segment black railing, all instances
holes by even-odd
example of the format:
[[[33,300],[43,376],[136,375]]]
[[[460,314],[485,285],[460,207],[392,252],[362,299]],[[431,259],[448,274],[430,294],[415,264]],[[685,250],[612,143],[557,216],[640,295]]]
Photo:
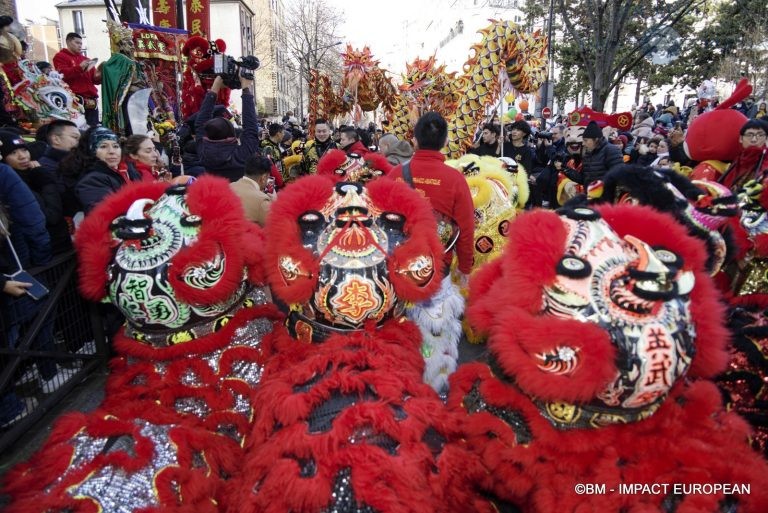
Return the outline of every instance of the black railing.
[[[56,405],[78,384],[104,363],[107,353],[106,339],[98,305],[85,301],[77,291],[76,259],[74,252],[56,256],[48,266],[28,270],[31,274],[49,288],[50,294],[38,302],[25,297],[18,299],[2,298],[2,314],[0,320],[0,405],[3,424],[0,428],[0,453],[4,452],[48,411]]]

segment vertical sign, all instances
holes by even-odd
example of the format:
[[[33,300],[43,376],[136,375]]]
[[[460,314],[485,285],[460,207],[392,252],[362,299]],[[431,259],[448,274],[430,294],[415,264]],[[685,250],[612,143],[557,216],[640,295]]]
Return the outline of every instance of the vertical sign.
[[[210,0],[187,0],[186,6],[187,18],[187,28],[190,36],[200,36],[208,39],[210,32]]]
[[[177,23],[176,0],[152,0],[153,25],[165,28],[177,28]]]

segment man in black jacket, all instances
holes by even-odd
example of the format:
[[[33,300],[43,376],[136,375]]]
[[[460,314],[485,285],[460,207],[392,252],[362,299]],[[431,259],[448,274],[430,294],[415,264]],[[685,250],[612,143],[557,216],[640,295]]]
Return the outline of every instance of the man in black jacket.
[[[605,174],[623,163],[623,157],[620,150],[614,145],[607,142],[598,124],[594,121],[590,121],[583,134],[584,155],[581,172],[568,168],[563,171],[568,178],[584,186],[585,193],[589,190],[591,184],[602,179]]]
[[[481,156],[487,155],[496,157],[500,156],[501,149],[499,144],[500,126],[488,123],[483,128],[480,139],[476,142],[468,152],[474,154]]]
[[[242,89],[242,117],[243,129],[239,143],[235,133],[234,126],[226,119],[219,117],[212,119],[214,104],[219,91],[223,85],[223,79],[217,75],[210,90],[206,95],[197,116],[195,133],[198,156],[207,173],[227,178],[231,182],[235,182],[244,176],[245,161],[254,154],[260,154],[259,130],[252,87],[253,81],[240,77],[240,82]]]

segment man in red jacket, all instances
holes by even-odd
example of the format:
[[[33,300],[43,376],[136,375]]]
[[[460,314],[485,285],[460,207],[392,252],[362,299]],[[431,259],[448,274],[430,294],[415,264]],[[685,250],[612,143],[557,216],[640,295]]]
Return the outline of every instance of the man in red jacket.
[[[53,58],[53,63],[56,70],[63,75],[65,81],[76,95],[81,96],[85,111],[86,122],[92,127],[99,124],[98,105],[98,92],[95,85],[101,83],[101,71],[95,67],[95,60],[90,59],[81,53],[82,49],[82,37],[77,33],[73,32],[66,35],[66,48],[61,49]]]
[[[354,153],[364,158],[370,151],[362,142],[359,134],[355,128],[351,126],[341,128],[339,145],[348,155]]]
[[[434,210],[451,219],[459,228],[459,235],[453,250],[446,253],[445,258],[446,265],[450,265],[454,250],[458,258],[458,269],[464,275],[462,281],[466,281],[466,276],[471,272],[473,261],[474,208],[470,191],[464,176],[459,172],[444,164],[445,156],[439,151],[445,146],[447,139],[447,123],[437,112],[427,112],[417,122],[414,129],[416,144],[416,150],[409,164],[413,187],[429,200]],[[392,178],[409,182],[403,176],[403,166],[399,165],[388,175]]]

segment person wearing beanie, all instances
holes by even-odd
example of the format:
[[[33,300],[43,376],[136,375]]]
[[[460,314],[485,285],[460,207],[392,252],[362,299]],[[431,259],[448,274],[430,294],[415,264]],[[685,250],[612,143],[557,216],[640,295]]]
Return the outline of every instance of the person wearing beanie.
[[[598,124],[594,121],[590,121],[587,126],[583,134],[583,139],[602,139],[604,136],[602,131]]]
[[[0,243],[0,318],[5,327],[28,326],[37,318],[40,311],[46,305],[46,301],[38,301],[26,296],[25,291],[31,284],[24,280],[10,277],[14,272],[47,264],[51,261],[51,242],[39,196],[32,191],[19,171],[8,164],[13,161],[15,166],[30,170],[35,169],[28,165],[30,160],[26,144],[17,132],[3,131],[0,135],[0,154],[5,162],[7,157],[9,162],[0,164],[0,205],[5,206],[2,226],[0,230],[0,241],[7,235],[12,244]],[[55,390],[75,372],[71,369],[59,368],[55,360],[42,356],[55,351],[53,331],[55,316],[49,314],[37,326],[37,330],[29,348],[40,355],[29,359],[29,369],[34,371],[34,377],[43,393],[49,394]],[[6,427],[20,418],[14,399],[13,386],[0,396],[0,427]],[[7,341],[13,348],[18,341],[12,334],[12,329],[5,333],[12,335]],[[52,284],[41,275],[36,279],[49,288]]]
[[[223,117],[213,117],[214,104],[223,84],[223,79],[218,75],[206,94],[196,118],[195,126],[196,148],[200,163],[207,173],[227,178],[231,182],[235,182],[244,176],[245,161],[251,156],[260,152],[259,130],[252,87],[253,81],[240,77],[242,92],[242,122],[243,128],[239,143],[232,123]]]
[[[564,171],[568,178],[584,186],[585,191],[595,182],[602,179],[604,175],[613,169],[623,164],[623,157],[620,150],[614,145],[607,142],[599,125],[594,121],[590,121],[583,133],[584,154],[581,173],[568,169]]]
[[[88,130],[83,134],[77,147],[66,157],[60,162],[60,169],[65,180],[77,179],[74,189],[75,194],[83,209],[87,214],[107,195],[118,190],[128,183],[141,180],[140,175],[127,167],[122,158],[122,151],[117,135],[107,128],[99,126]]]
[[[21,136],[14,132],[2,130],[0,134],[0,153],[4,162],[12,168],[32,191],[46,220],[46,229],[49,234],[53,255],[68,251],[72,248],[71,239],[64,213],[62,193],[55,173],[42,167],[39,163],[31,159],[29,148],[26,142]]]
[[[408,141],[401,140],[397,140],[384,152],[383,152],[388,162],[393,165],[401,164],[409,160],[413,155],[414,151],[411,145]]]

